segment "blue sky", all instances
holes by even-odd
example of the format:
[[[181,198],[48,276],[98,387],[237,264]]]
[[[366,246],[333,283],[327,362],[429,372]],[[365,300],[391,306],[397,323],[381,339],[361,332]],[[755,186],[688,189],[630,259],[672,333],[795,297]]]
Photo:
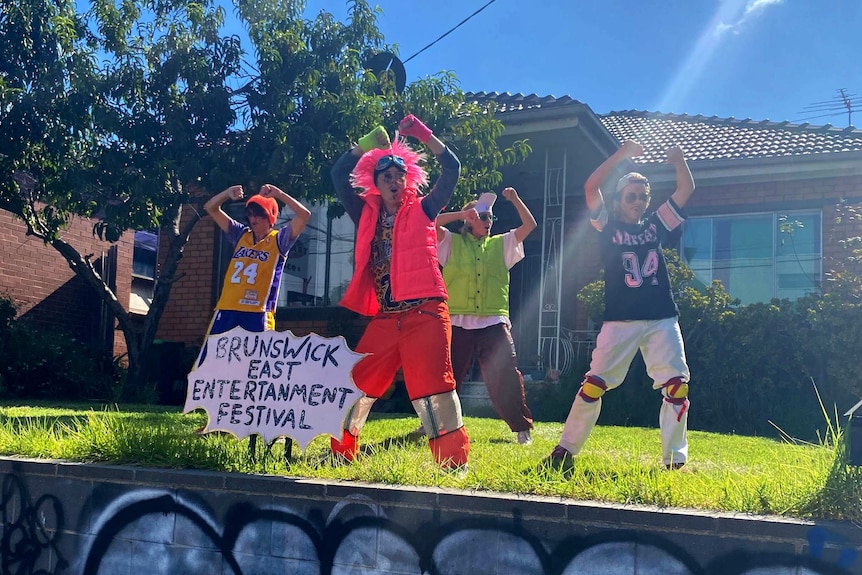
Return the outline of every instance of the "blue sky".
[[[802,122],[810,117],[830,112],[809,109],[819,103],[839,108],[828,117],[808,119],[812,124],[847,125],[848,119],[837,89],[858,97],[851,123],[862,127],[862,32],[862,0],[543,0],[496,0],[445,38],[405,63],[408,81],[446,70],[454,71],[466,91],[488,91],[560,96],[567,95],[587,104],[597,113],[632,109],[759,120]],[[406,60],[480,8],[490,0],[376,0],[383,12],[377,22],[388,43],[398,44],[401,60]],[[306,12],[309,18],[324,9],[343,21],[347,16],[347,0],[309,0]]]

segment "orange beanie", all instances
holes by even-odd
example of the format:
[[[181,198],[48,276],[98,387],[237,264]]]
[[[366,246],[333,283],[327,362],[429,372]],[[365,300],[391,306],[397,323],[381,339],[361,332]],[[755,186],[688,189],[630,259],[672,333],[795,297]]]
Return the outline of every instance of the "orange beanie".
[[[271,197],[265,197],[258,195],[253,195],[246,201],[246,208],[251,204],[255,204],[263,209],[266,214],[271,227],[274,225],[279,212],[279,207],[277,201]]]

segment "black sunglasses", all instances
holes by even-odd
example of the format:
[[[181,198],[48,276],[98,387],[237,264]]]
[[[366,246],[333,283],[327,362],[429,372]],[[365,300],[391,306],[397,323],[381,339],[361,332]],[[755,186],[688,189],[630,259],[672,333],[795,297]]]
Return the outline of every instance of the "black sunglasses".
[[[497,220],[497,217],[491,214],[483,213],[484,214],[479,214],[479,219],[483,221],[489,221],[493,222]]]
[[[375,172],[381,172],[386,170],[393,165],[405,172],[407,170],[405,161],[402,157],[395,155],[388,155],[380,158],[375,167]]]
[[[644,193],[628,192],[630,193],[625,194],[624,199],[625,203],[630,204],[635,203],[638,199],[646,204],[649,200],[651,195]]]

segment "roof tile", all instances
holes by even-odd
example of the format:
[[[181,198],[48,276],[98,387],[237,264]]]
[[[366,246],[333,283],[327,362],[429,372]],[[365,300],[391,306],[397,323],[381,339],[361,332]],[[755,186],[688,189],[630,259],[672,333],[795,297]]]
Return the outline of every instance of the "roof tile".
[[[842,152],[862,151],[862,131],[854,127],[837,128],[829,124],[818,126],[806,122],[799,124],[761,120],[711,117],[633,110],[611,112],[598,116],[605,128],[620,142],[630,139],[638,141],[644,148],[644,155],[634,160],[638,163],[664,162],[666,149],[675,144],[682,146],[688,160],[710,160],[724,158],[746,159]],[[568,96],[556,97],[489,92],[465,93],[467,99],[483,103],[491,100],[496,103],[498,113],[583,104]]]
[[[639,163],[664,162],[666,149],[671,142],[678,144],[684,149],[688,160],[705,160],[725,158],[743,159],[769,157],[803,155],[847,151],[862,151],[862,131],[852,127],[836,128],[828,124],[821,126],[785,122],[755,121],[748,119],[723,118],[642,112],[631,110],[611,113],[599,116],[606,129],[620,142],[632,138],[644,146],[645,154],[634,160]]]

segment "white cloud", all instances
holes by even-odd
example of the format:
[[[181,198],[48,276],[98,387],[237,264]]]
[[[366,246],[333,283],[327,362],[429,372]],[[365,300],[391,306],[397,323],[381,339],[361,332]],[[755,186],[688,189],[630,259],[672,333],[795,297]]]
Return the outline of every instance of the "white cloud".
[[[784,0],[750,0],[746,6],[743,17],[743,21],[751,15],[759,11],[765,10],[769,6],[782,4]]]
[[[689,51],[685,60],[658,100],[650,108],[655,110],[684,109],[688,97],[698,86],[698,81],[709,67],[712,60],[720,50],[725,40],[724,34],[740,34],[739,28],[744,22],[759,19],[771,6],[783,4],[784,0],[716,0],[716,11],[699,36],[695,46]]]
[[[733,26],[726,24],[723,22],[718,22],[714,29],[714,36],[720,36],[727,32],[733,30]]]
[[[738,34],[741,27],[749,21],[760,16],[771,7],[781,5],[785,0],[721,0],[719,10],[719,18],[714,30],[715,36],[720,36],[728,32]]]

